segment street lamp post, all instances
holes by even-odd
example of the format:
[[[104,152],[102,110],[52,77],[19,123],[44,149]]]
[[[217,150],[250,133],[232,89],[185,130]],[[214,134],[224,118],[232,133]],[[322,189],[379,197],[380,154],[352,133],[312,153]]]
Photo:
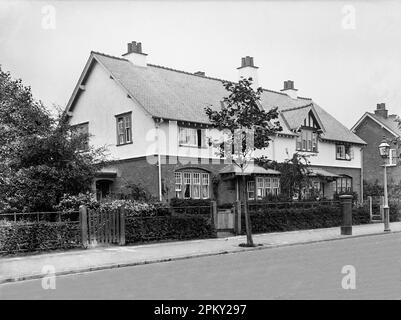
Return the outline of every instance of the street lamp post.
[[[379,152],[384,161],[384,183],[383,181],[384,187],[384,203],[383,207],[384,215],[384,231],[387,232],[392,231],[390,230],[389,213],[388,199],[387,184],[387,167],[386,160],[389,158],[390,146],[387,142],[385,137],[383,137],[383,139],[380,145],[379,146]]]

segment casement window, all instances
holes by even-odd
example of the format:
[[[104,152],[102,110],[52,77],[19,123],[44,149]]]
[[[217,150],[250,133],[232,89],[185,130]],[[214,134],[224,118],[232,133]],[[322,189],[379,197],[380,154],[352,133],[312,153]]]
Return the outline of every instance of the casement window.
[[[82,141],[80,141],[79,150],[81,151],[85,151],[89,150],[89,122],[85,122],[85,123],[78,124],[71,126],[71,133],[72,137],[76,137],[82,135]]]
[[[131,113],[126,113],[128,114],[117,115],[116,117],[117,133],[117,145],[122,145],[130,143],[132,143],[132,128],[131,117]]]
[[[262,199],[264,196],[264,181],[262,177],[258,177],[256,178],[256,182],[257,190],[256,188],[257,193],[257,197],[258,199]]]
[[[388,162],[387,166],[396,166],[397,164],[397,150],[395,149],[390,149],[389,151],[389,155]]]
[[[296,139],[296,150],[299,151],[318,152],[318,137],[317,133],[311,130],[303,129],[302,128]]]
[[[193,188],[192,197],[195,199],[200,199],[200,191],[201,183],[200,173],[193,173],[193,181],[192,190]]]
[[[184,181],[184,198],[191,198],[191,173],[189,172],[185,172],[183,173]]]
[[[337,178],[336,181],[332,182],[334,183],[334,192],[339,194],[342,193],[348,192],[352,192],[353,188],[352,187],[352,178],[347,176],[342,176],[344,177]]]
[[[207,173],[202,173],[202,198],[204,199],[208,199],[210,197],[209,192],[209,185],[210,183],[209,178],[209,174]]]
[[[255,181],[248,181],[247,184],[247,188],[248,200],[254,200],[255,198]]]
[[[350,145],[338,144],[336,146],[336,159],[339,160],[351,160],[352,158],[352,148]]]
[[[205,147],[206,145],[206,129],[200,129],[184,127],[179,127],[179,145],[182,146],[199,147],[197,148]]]
[[[175,195],[177,198],[181,198],[182,190],[182,173],[180,172],[175,172]]]
[[[280,192],[279,193],[280,187],[279,178],[272,178],[272,194],[277,196]]]
[[[269,178],[264,178],[264,196],[266,196],[270,194],[271,194],[272,190],[271,187],[271,179]]]
[[[210,198],[210,177],[209,173],[202,172],[184,171],[175,172],[175,196],[178,198],[182,198],[187,199],[191,198],[196,199],[206,199]]]

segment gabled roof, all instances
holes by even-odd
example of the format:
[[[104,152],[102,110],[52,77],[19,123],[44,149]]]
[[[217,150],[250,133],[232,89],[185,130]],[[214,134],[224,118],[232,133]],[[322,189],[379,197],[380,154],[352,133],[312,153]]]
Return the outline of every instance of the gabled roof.
[[[175,120],[209,124],[210,122],[204,110],[208,105],[216,109],[220,108],[222,99],[227,93],[222,84],[224,80],[194,74],[165,67],[149,64],[145,67],[137,66],[126,59],[111,56],[95,52],[91,52],[87,65],[67,106],[67,111],[72,110],[75,98],[79,91],[81,80],[85,78],[85,73],[90,71],[90,65],[95,61],[99,63],[131,98],[137,102],[148,113],[154,117]],[[325,129],[322,138],[330,140],[344,141],[359,144],[366,144],[360,138],[349,130],[321,108],[310,99],[300,97],[293,99],[284,93],[263,89],[260,102],[267,111],[273,107],[278,107],[279,111],[300,107],[312,104],[317,115]],[[284,125],[281,134],[294,135],[290,127]],[[284,118],[280,114],[279,121],[285,124]]]
[[[310,103],[306,105],[305,106],[285,109],[281,111],[282,116],[284,117],[288,125],[291,130],[297,130],[303,123],[304,119],[308,119],[307,118],[311,112],[312,113],[320,129],[324,131],[324,127],[313,105],[313,103]]]
[[[394,115],[390,115],[386,118],[383,117],[369,112],[365,112],[365,113],[357,122],[351,129],[354,132],[361,124],[366,118],[369,118],[378,124],[389,132],[396,137],[401,137],[401,129],[398,122],[396,120],[398,116],[393,114]]]

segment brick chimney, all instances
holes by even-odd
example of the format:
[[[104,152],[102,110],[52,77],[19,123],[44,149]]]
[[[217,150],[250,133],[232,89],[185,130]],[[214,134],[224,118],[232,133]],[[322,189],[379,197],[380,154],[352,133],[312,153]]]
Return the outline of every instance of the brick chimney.
[[[145,67],[147,66],[147,54],[143,53],[142,50],[142,46],[141,42],[131,41],[133,42],[128,43],[127,46],[127,53],[123,54],[122,56],[127,59],[131,61],[134,65]]]
[[[237,68],[239,72],[239,79],[244,78],[249,79],[247,78],[252,78],[252,87],[255,91],[259,86],[258,81],[258,74],[257,69],[259,68],[255,66],[254,63],[253,57],[248,56],[241,58],[241,67]]]
[[[289,96],[294,99],[297,99],[297,92],[298,90],[294,88],[294,81],[290,80],[286,80],[288,81],[284,81],[284,89],[281,90],[282,92],[287,94]]]
[[[384,118],[388,118],[388,110],[386,108],[385,103],[380,103],[378,104],[377,105],[377,109],[375,111],[375,115],[380,116]]]

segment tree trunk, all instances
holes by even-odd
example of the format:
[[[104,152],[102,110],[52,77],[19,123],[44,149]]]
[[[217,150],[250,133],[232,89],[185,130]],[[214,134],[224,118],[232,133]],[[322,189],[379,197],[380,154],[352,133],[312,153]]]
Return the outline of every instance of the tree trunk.
[[[248,211],[247,201],[246,186],[246,179],[244,174],[242,175],[243,195],[244,210],[245,220],[246,229],[247,239],[247,246],[254,246],[253,240],[252,237],[251,223]]]

